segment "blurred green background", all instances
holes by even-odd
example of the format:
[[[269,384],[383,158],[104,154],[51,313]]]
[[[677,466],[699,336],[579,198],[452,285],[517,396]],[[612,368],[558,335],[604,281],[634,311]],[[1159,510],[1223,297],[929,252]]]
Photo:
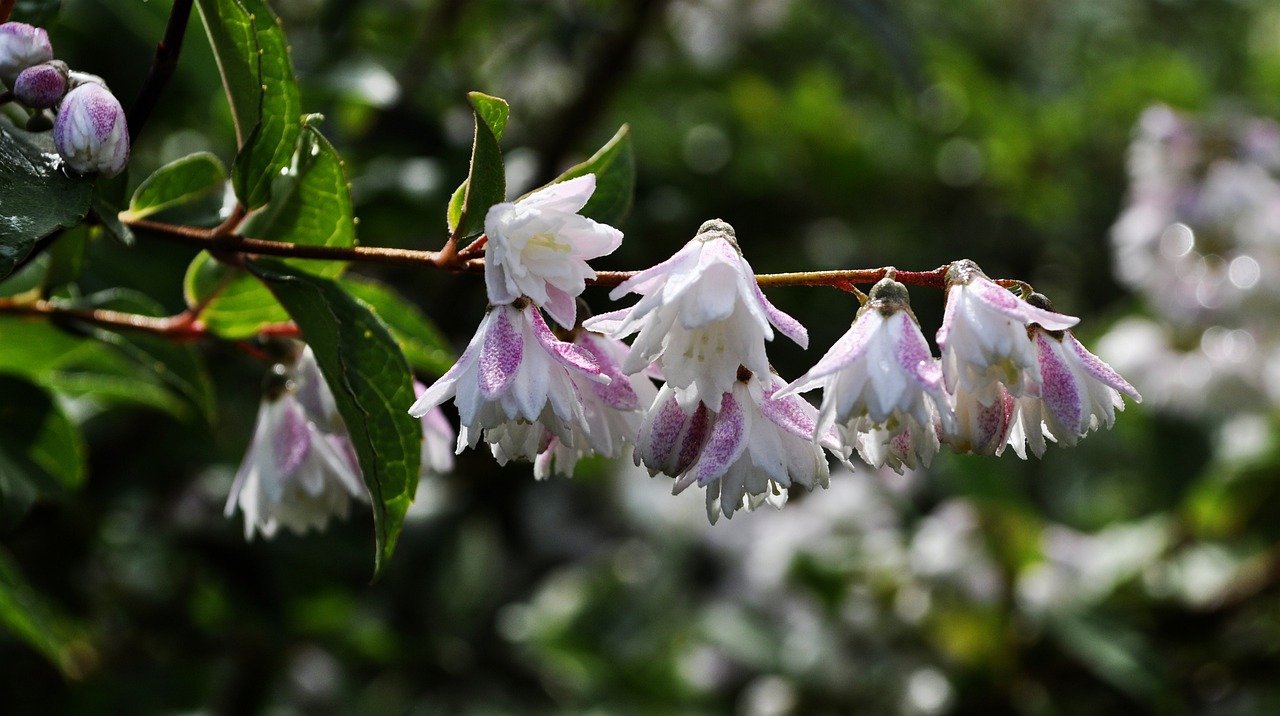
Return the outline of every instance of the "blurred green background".
[[[440,714],[1280,714],[1280,453],[1274,441],[1279,354],[1264,335],[1277,314],[1253,314],[1254,399],[1246,407],[1212,391],[1191,400],[1116,339],[1107,360],[1144,369],[1125,375],[1150,398],[1071,451],[1051,446],[1043,460],[939,456],[930,469],[905,476],[838,469],[829,489],[709,527],[697,491],[671,498],[669,482],[623,464],[583,463],[574,479],[536,483],[527,464],[500,468],[483,452],[462,454],[454,473],[426,480],[386,576],[370,586],[371,519],[362,514],[315,534],[248,543],[221,510],[257,411],[262,366],[228,345],[205,344],[221,407],[213,424],[125,406],[86,415],[91,478],[78,495],[39,505],[0,540],[10,558],[81,641],[68,677],[11,635],[0,634],[0,712],[13,713]],[[758,272],[885,266],[922,270],[969,256],[993,276],[1026,279],[1083,322],[1076,335],[1094,347],[1116,322],[1146,315],[1159,331],[1177,319],[1116,279],[1110,233],[1130,194],[1126,157],[1140,116],[1156,102],[1193,115],[1280,116],[1280,5],[1259,0],[965,0],[669,0],[272,0],[290,40],[306,111],[326,114],[323,129],[347,162],[364,244],[433,249],[445,241],[445,202],[466,174],[473,122],[464,94],[474,89],[509,99],[513,116],[503,142],[511,192],[519,195],[587,156],[627,122],[637,145],[638,188],[623,247],[596,268],[641,269],[673,254],[707,218],[730,221]],[[103,76],[127,105],[142,84],[170,2],[66,0],[48,30],[60,59]],[[232,159],[235,137],[209,45],[194,14],[178,72],[133,154],[130,181],[197,149]],[[105,240],[91,242],[86,290],[137,287],[178,312],[190,249],[144,240],[130,251]],[[809,326],[809,351],[779,340],[770,353],[782,376],[794,379],[848,328],[857,299],[832,289],[775,289],[769,298]],[[480,319],[485,291],[477,278],[362,267],[420,304],[461,348]],[[929,336],[941,319],[942,293],[914,288],[914,307]],[[1212,315],[1174,342],[1185,357],[1224,315]],[[604,290],[587,290],[594,310],[612,310]]]

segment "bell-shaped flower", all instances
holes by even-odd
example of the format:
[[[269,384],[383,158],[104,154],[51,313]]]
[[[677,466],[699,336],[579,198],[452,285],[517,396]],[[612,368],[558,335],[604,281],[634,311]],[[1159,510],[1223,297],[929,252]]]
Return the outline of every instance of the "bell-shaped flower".
[[[636,374],[657,362],[683,407],[690,409],[704,401],[711,410],[719,410],[721,396],[732,391],[740,364],[760,376],[770,372],[764,342],[772,339],[774,327],[803,347],[807,347],[807,332],[801,324],[769,303],[759,288],[752,269],[740,252],[733,228],[721,220],[704,222],[697,235],[670,259],[638,273],[614,289],[609,296],[615,300],[630,292],[643,295],[633,307],[591,318],[585,327],[620,338],[638,333],[622,366],[624,374]]]
[[[595,221],[579,214],[595,191],[595,174],[588,174],[540,189],[517,201],[497,204],[491,207],[485,217],[485,277],[489,301],[494,305],[510,303],[525,295],[565,328],[576,324],[576,298],[584,289],[586,280],[596,276],[586,261],[612,253],[622,242],[622,232],[612,227]]]
[[[843,459],[843,450],[833,433],[815,441],[816,411],[799,396],[777,396],[784,383],[771,372],[757,378],[743,366],[732,390],[721,396],[721,410],[712,412],[704,403],[689,411],[683,409],[668,386],[663,388],[646,418],[637,450],[637,459],[644,462],[652,474],[661,471],[677,476],[673,492],[677,494],[695,483],[706,488],[707,517],[714,524],[721,514],[729,518],[740,508],[752,509],[766,502],[778,507],[785,502],[788,489],[794,484],[810,489],[828,484],[829,468],[822,447],[830,449]]]
[[[323,528],[331,516],[347,516],[351,500],[369,500],[354,450],[309,347],[302,350],[293,365],[277,365],[274,369],[256,421],[251,445],[237,473],[224,512],[229,518],[237,508],[243,513],[246,539],[252,539],[256,529],[269,539],[282,525],[298,533]]]
[[[496,443],[511,425],[540,423],[565,443],[576,447],[575,429],[582,435],[589,430],[575,376],[606,384],[610,378],[602,373],[594,356],[575,345],[556,339],[535,306],[524,298],[511,303],[491,306],[471,341],[456,364],[420,396],[408,412],[418,418],[453,397],[461,419],[457,449],[476,446],[483,434],[487,442]],[[523,449],[508,457],[532,460],[536,457],[537,449]],[[524,441],[526,445],[537,447],[537,441]]]
[[[535,451],[534,474],[539,481],[557,473],[572,478],[575,465],[582,458],[594,455],[610,458],[619,458],[626,446],[635,442],[646,410],[658,392],[652,381],[644,374],[629,376],[622,374],[620,364],[627,350],[626,345],[614,339],[579,328],[573,331],[572,343],[596,358],[601,373],[610,379],[607,384],[575,372],[572,376],[581,398],[586,430],[572,425],[573,439],[569,442],[563,441],[540,425],[507,426],[499,440],[492,442],[491,449],[499,464],[505,464],[514,455],[524,455]]]
[[[817,430],[821,435],[837,424],[850,442],[856,442],[863,459],[877,468],[888,462],[896,469],[928,465],[938,446],[933,426],[936,420],[948,428],[954,420],[943,385],[941,370],[910,308],[906,286],[887,277],[874,286],[851,327],[808,372],[785,389],[784,394],[804,392],[816,388],[823,388],[822,403],[818,413]],[[905,443],[898,439],[906,434]]]
[[[68,69],[65,63],[55,60],[28,67],[20,72],[13,84],[13,92],[16,99],[26,106],[37,109],[50,109],[61,101],[68,89]]]
[[[94,81],[87,81],[68,91],[59,108],[53,130],[53,141],[58,152],[72,169],[82,173],[99,172],[106,177],[116,176],[123,170],[129,160],[130,142],[124,111],[119,102],[108,89]]]
[[[996,383],[993,390],[995,397],[990,404],[985,404],[975,395],[961,388],[954,394],[952,399],[955,421],[951,430],[943,430],[940,435],[941,441],[949,446],[955,453],[994,456],[1002,454],[1014,423],[1016,399],[1001,383]]]
[[[1109,429],[1114,423],[1116,410],[1124,410],[1122,394],[1137,402],[1141,402],[1141,396],[1127,381],[1096,356],[1087,350],[1069,331],[1049,331],[1033,326],[1032,338],[1039,364],[1042,381],[1039,397],[1024,395],[1017,400],[1017,414],[1008,439],[1009,444],[1019,456],[1025,459],[1027,445],[1039,457],[1044,454],[1046,436],[1064,446],[1073,447],[1081,437],[1103,425]]]
[[[53,60],[53,50],[46,31],[28,24],[19,22],[6,22],[0,25],[0,79],[8,87],[12,88],[16,77],[27,67]]]
[[[1036,307],[989,279],[971,260],[961,260],[952,264],[946,273],[947,295],[943,321],[936,338],[941,351],[942,372],[947,391],[955,395],[959,390],[970,394],[984,406],[994,405],[1001,385],[1016,396],[1028,391],[1035,392],[1040,384],[1039,365],[1026,331],[1033,322],[1051,330],[1066,329],[1076,324],[1079,319]]]

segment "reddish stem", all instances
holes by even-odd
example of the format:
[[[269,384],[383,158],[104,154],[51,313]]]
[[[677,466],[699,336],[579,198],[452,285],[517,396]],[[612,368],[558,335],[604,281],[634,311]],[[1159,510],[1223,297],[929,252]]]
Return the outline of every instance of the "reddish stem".
[[[0,24],[8,21],[10,14],[15,3],[15,0],[0,0]]]

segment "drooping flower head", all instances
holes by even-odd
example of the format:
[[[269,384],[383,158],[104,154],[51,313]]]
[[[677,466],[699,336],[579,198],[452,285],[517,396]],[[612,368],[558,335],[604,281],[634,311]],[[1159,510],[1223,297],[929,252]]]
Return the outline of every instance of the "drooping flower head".
[[[584,289],[586,280],[596,276],[585,261],[612,253],[621,243],[622,233],[614,228],[579,215],[596,188],[595,174],[588,174],[540,189],[517,201],[497,204],[490,208],[485,219],[486,248],[485,277],[489,301],[494,305],[510,303],[524,296],[543,308],[557,322],[566,328],[575,326],[577,297]]]
[[[708,519],[713,525],[722,514],[729,519],[739,508],[753,509],[766,502],[779,508],[786,501],[789,489],[794,483],[807,489],[828,484],[829,470],[823,446],[843,458],[843,451],[833,433],[815,441],[816,411],[799,396],[777,396],[784,384],[772,371],[758,378],[742,367],[739,380],[722,397],[720,411],[711,412],[702,405],[686,414],[666,388],[659,396],[641,437],[649,439],[640,451],[652,474],[656,465],[670,465],[674,456],[679,471],[673,491],[677,494],[695,483],[705,488]]]
[[[1004,383],[995,383],[992,389],[994,397],[990,404],[985,404],[975,395],[960,387],[951,398],[956,421],[951,430],[943,431],[940,436],[942,441],[958,454],[998,456],[1002,453],[1015,422],[1016,399],[1005,387]]]
[[[1049,331],[1035,324],[1030,333],[1040,370],[1041,384],[1038,396],[1024,395],[1017,400],[1017,415],[1009,437],[1009,443],[1020,457],[1025,458],[1027,445],[1038,457],[1044,454],[1046,436],[1064,446],[1073,447],[1084,434],[1103,426],[1110,428],[1114,423],[1116,410],[1124,410],[1122,394],[1137,402],[1141,402],[1141,395],[1127,381],[1096,356],[1090,352],[1068,331]],[[1033,294],[1028,300],[1048,309],[1048,301],[1038,294]]]
[[[928,464],[939,445],[933,428],[936,420],[949,427],[954,421],[943,385],[941,370],[910,308],[907,287],[891,278],[884,278],[871,289],[868,302],[859,311],[851,327],[807,373],[786,388],[784,395],[823,388],[823,398],[816,425],[819,436],[837,424],[850,443],[856,443],[863,459],[877,468],[887,462],[896,469]]]
[[[300,534],[312,528],[322,529],[333,515],[347,516],[351,500],[368,501],[368,496],[353,447],[309,346],[302,348],[293,363],[274,365],[259,412],[250,447],[239,469],[226,504],[225,513],[229,518],[238,507],[244,517],[246,539],[252,539],[255,529],[270,539],[282,525]]]
[[[540,423],[568,445],[575,445],[575,427],[585,434],[588,429],[580,395],[575,383],[575,376],[606,384],[610,378],[601,372],[595,357],[578,347],[555,338],[535,305],[522,298],[513,303],[491,306],[458,362],[418,398],[409,411],[416,418],[453,397],[461,420],[457,450],[477,445],[483,435],[487,442],[497,442],[509,427]],[[537,449],[508,456],[531,460],[536,457]]]
[[[1040,383],[1039,365],[1026,332],[1033,322],[1049,330],[1062,330],[1075,325],[1079,319],[1036,307],[989,279],[971,260],[961,260],[952,264],[946,273],[947,295],[943,321],[936,338],[941,351],[942,371],[946,389],[955,396],[959,390],[968,393],[984,406],[993,405],[999,396],[999,384],[1015,396],[1037,389]]]
[[[740,365],[761,376],[770,372],[764,342],[772,339],[774,327],[803,347],[807,347],[807,333],[801,324],[769,303],[759,288],[752,269],[740,252],[733,228],[721,220],[704,222],[696,237],[668,260],[636,274],[613,290],[610,295],[615,300],[631,292],[643,296],[633,307],[592,318],[585,327],[621,338],[637,333],[622,369],[627,375],[641,372],[657,362],[683,407],[690,408],[703,401],[713,410],[719,410],[720,396],[732,391]]]
[[[572,477],[577,462],[584,457],[596,455],[612,459],[621,456],[626,446],[634,443],[647,408],[658,392],[653,382],[644,374],[629,376],[622,374],[620,364],[628,348],[619,341],[580,328],[572,331],[571,342],[596,358],[602,374],[608,376],[609,382],[603,383],[590,376],[574,372],[570,373],[581,399],[586,430],[576,424],[569,427],[574,433],[572,441],[564,442],[540,424],[506,426],[499,440],[491,442],[491,450],[500,464],[504,464],[514,455],[537,453],[534,463],[534,475],[538,480],[549,478],[553,473]]]
[[[60,105],[53,129],[54,144],[58,152],[72,169],[82,173],[99,172],[106,177],[117,176],[127,164],[130,151],[130,141],[124,112],[119,102],[107,88],[95,81],[86,81],[67,92]]]
[[[0,80],[11,89],[17,76],[27,67],[52,60],[53,50],[46,31],[28,24],[19,22],[6,22],[0,25]]]

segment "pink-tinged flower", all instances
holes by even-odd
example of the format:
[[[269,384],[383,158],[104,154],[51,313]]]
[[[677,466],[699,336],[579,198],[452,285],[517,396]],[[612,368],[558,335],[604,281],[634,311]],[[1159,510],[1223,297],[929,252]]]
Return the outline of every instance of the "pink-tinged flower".
[[[423,440],[421,452],[421,477],[425,477],[430,472],[441,474],[451,472],[454,466],[454,451],[456,434],[443,411],[437,406],[425,412],[421,417]],[[426,386],[415,380],[414,385],[416,397],[421,397],[426,390]]]
[[[946,274],[948,288],[943,323],[936,336],[942,355],[942,371],[947,391],[955,395],[960,390],[970,394],[984,406],[991,406],[997,399],[1000,385],[1017,395],[1036,390],[1040,382],[1039,365],[1026,332],[1033,322],[1049,330],[1062,330],[1075,325],[1079,319],[1036,307],[990,280],[971,260],[953,262]]]
[[[575,428],[585,434],[588,429],[581,398],[574,376],[601,383],[609,383],[609,377],[601,372],[595,357],[577,346],[558,340],[549,329],[535,305],[521,298],[514,303],[491,306],[473,338],[456,364],[421,395],[408,411],[418,418],[450,398],[454,398],[461,420],[457,448],[459,452],[466,446],[474,447],[484,434],[486,442],[496,443],[511,424],[540,423],[563,441],[576,447]],[[522,450],[508,457],[533,460],[537,450]]]
[[[596,358],[601,373],[611,379],[606,384],[575,373],[573,379],[581,398],[586,430],[572,425],[573,441],[566,443],[537,424],[508,425],[491,445],[492,452],[501,465],[515,455],[538,453],[534,463],[534,477],[541,480],[558,473],[571,478],[577,462],[584,457],[598,455],[608,458],[619,458],[626,445],[634,444],[647,408],[659,391],[646,375],[624,376],[619,365],[628,347],[617,340],[577,328],[571,342]]]
[[[740,365],[761,376],[770,372],[764,342],[772,339],[774,326],[801,346],[807,348],[807,332],[799,322],[772,306],[761,292],[751,268],[741,254],[731,225],[716,219],[703,224],[697,236],[671,258],[628,279],[609,294],[615,300],[630,292],[643,295],[633,307],[591,318],[584,326],[620,339],[638,332],[621,370],[634,375],[657,362],[682,405],[689,409],[703,401],[713,410],[720,410],[720,396],[732,391]]]
[[[7,86],[12,87],[16,78],[21,71],[30,66],[53,60],[53,51],[46,30],[19,22],[7,22],[0,25],[0,78]]]
[[[1081,437],[1101,426],[1109,428],[1114,424],[1116,410],[1125,409],[1121,393],[1140,403],[1142,397],[1128,382],[1082,345],[1069,331],[1053,332],[1033,327],[1032,337],[1039,363],[1042,382],[1039,397],[1023,396],[1017,400],[1017,417],[1008,439],[1015,452],[1025,460],[1027,445],[1039,458],[1046,449],[1045,436],[1065,446],[1074,446]]]
[[[596,188],[595,175],[589,174],[545,187],[513,203],[500,203],[490,208],[485,219],[486,246],[485,275],[489,301],[494,304],[511,303],[524,295],[542,308],[563,327],[573,327],[576,322],[576,298],[595,274],[585,261],[612,253],[621,244],[622,234],[619,230],[579,215]]]
[[[68,86],[68,70],[65,63],[56,60],[28,67],[20,72],[13,84],[13,92],[16,100],[29,107],[39,109],[48,109],[58,104],[66,93]]]
[[[1002,384],[996,383],[994,390],[995,398],[989,405],[983,403],[973,394],[961,389],[954,394],[953,401],[955,420],[953,430],[941,432],[940,437],[955,453],[996,456],[1002,453],[1014,423],[1016,400]]]
[[[300,534],[311,528],[322,529],[332,515],[347,516],[352,499],[363,502],[369,500],[354,450],[310,350],[306,346],[292,366],[277,365],[273,373],[274,378],[260,408],[250,447],[237,473],[224,512],[229,518],[237,508],[243,513],[246,539],[252,539],[255,529],[270,539],[282,525]]]
[[[70,90],[63,99],[54,123],[53,134],[54,144],[58,152],[72,169],[82,173],[99,172],[106,177],[117,176],[127,164],[130,150],[130,142],[124,111],[115,96],[101,84],[90,81],[79,85]]]
[[[844,458],[843,450],[832,433],[819,442],[814,440],[816,410],[797,396],[777,396],[784,383],[770,372],[760,381],[743,368],[742,377],[721,399],[721,410],[712,412],[704,402],[686,412],[668,385],[663,387],[646,417],[636,451],[637,464],[643,462],[652,474],[662,472],[677,477],[673,492],[678,493],[695,483],[706,488],[708,519],[714,524],[721,514],[729,518],[740,508],[752,509],[766,502],[779,507],[785,502],[788,488],[795,483],[811,490],[815,485],[826,486],[830,475],[823,446]]]
[[[887,277],[872,287],[867,304],[860,309],[852,326],[806,374],[782,391],[788,394],[823,388],[823,397],[816,426],[820,435],[837,424],[851,444],[855,441],[864,460],[878,468],[888,462],[895,469],[928,465],[939,444],[933,428],[936,419],[949,428],[954,421],[942,383],[942,372],[910,308],[907,287]]]

